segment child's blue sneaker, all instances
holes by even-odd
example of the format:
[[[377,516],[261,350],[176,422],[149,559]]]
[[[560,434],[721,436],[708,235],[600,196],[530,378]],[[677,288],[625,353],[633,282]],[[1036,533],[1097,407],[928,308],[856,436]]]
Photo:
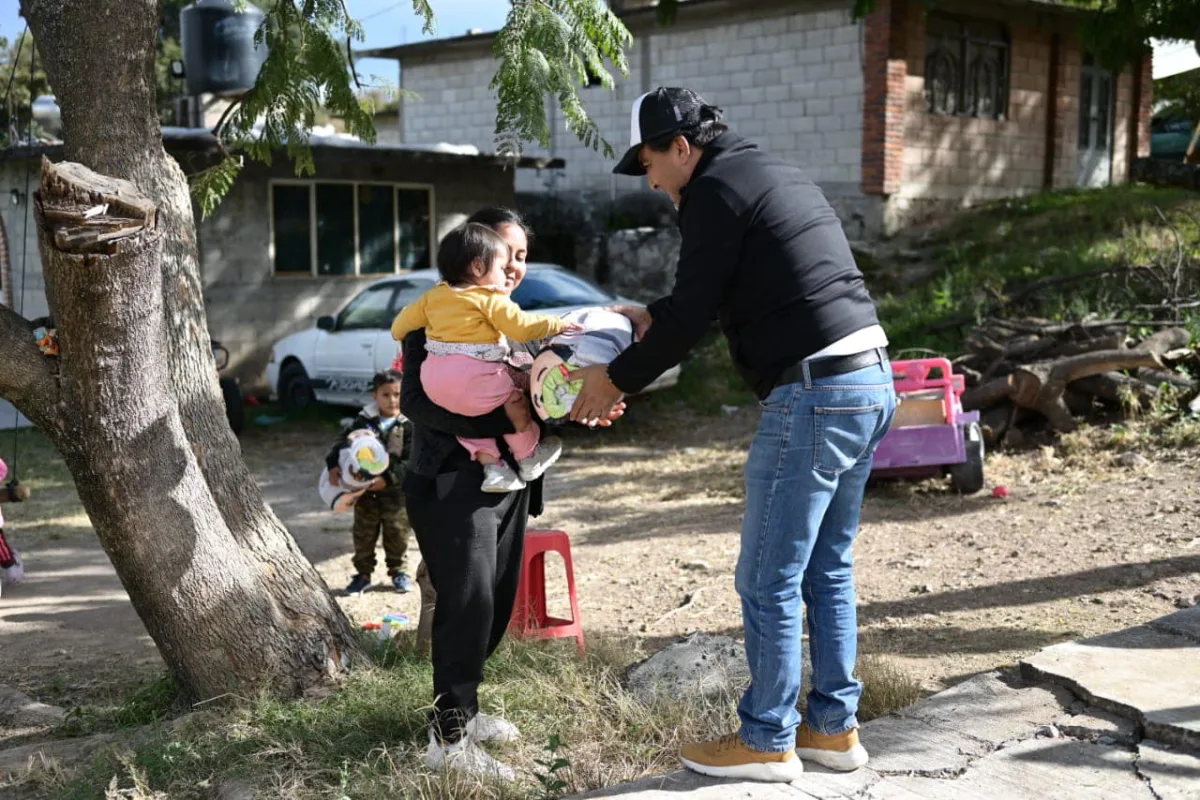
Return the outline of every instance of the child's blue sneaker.
[[[345,590],[346,595],[353,595],[362,593],[372,585],[369,577],[357,573]]]
[[[407,593],[413,590],[413,583],[410,577],[407,573],[401,572],[392,577],[392,583],[397,593]]]

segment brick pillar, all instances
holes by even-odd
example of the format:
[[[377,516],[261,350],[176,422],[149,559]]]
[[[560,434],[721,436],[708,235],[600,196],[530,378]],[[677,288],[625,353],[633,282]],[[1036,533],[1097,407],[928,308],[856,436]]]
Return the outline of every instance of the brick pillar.
[[[865,33],[862,169],[862,189],[865,194],[890,195],[899,191],[903,180],[904,132],[907,67],[905,41],[907,17],[907,0],[879,0],[876,10],[865,19]]]
[[[1135,72],[1133,77],[1135,82],[1134,90],[1136,101],[1132,112],[1136,115],[1132,125],[1131,148],[1134,157],[1149,157],[1151,137],[1150,131],[1153,97],[1153,79],[1152,75],[1153,57],[1153,50],[1147,49],[1139,60],[1140,74]]]

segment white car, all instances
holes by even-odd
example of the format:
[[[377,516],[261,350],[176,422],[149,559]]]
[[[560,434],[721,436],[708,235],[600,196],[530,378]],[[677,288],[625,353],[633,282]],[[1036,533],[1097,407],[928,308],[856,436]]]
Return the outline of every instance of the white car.
[[[274,346],[266,374],[273,398],[286,408],[302,408],[315,401],[334,405],[359,406],[365,402],[374,373],[391,367],[399,347],[390,334],[390,324],[402,308],[439,282],[437,270],[426,269],[388,277],[374,282],[348,302],[336,315],[317,318],[315,327],[283,337]],[[615,296],[583,278],[556,265],[530,263],[523,283],[513,292],[513,299],[523,310],[559,314],[586,307],[637,303]],[[676,385],[680,371],[677,365],[661,376],[644,391],[652,391]]]

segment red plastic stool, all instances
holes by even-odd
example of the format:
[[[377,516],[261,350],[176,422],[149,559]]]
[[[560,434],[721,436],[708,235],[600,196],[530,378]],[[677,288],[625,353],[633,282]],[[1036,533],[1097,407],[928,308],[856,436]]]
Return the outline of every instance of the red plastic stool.
[[[573,568],[568,535],[563,531],[527,530],[525,538],[523,561],[513,613],[508,628],[514,636],[522,638],[576,638],[580,653],[586,652],[577,595],[573,574]],[[550,617],[547,612],[545,592],[545,556],[547,552],[558,552],[564,561],[573,620],[567,620]]]

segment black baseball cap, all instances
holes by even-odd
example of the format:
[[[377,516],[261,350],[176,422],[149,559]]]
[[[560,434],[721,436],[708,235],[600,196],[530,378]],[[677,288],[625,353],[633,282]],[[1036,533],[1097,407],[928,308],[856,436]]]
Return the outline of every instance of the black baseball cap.
[[[688,126],[699,121],[699,111],[705,104],[702,98],[694,92],[685,88],[660,87],[638,97],[633,104],[631,114],[631,142],[630,146],[613,170],[614,174],[641,176],[647,174],[638,157],[643,143],[678,134]]]

